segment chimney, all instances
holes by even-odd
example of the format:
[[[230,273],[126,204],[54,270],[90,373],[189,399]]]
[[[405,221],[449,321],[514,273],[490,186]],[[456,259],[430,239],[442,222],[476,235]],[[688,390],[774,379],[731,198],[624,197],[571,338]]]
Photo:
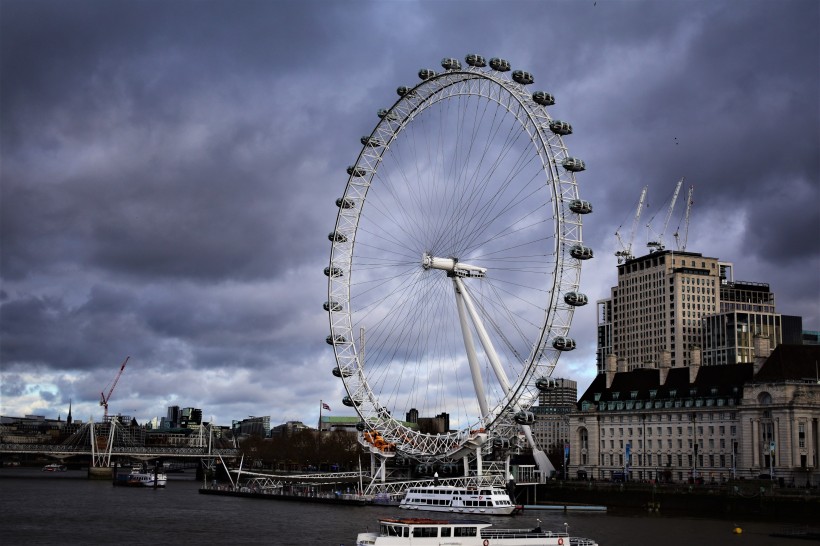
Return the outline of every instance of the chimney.
[[[754,342],[754,374],[758,373],[765,362],[772,353],[770,337],[759,334],[754,336],[753,344]]]
[[[701,365],[701,349],[699,345],[692,345],[690,352],[689,379],[690,384],[694,383]]]
[[[617,362],[617,358],[615,354],[610,354],[605,357],[605,360],[606,388],[609,389],[611,386],[616,372]]]
[[[660,353],[660,359],[658,364],[659,374],[659,384],[664,385],[666,381],[669,371],[671,367],[671,352],[668,350],[662,350]]]
[[[625,358],[620,358],[618,359],[617,360],[617,372],[619,373],[623,373],[628,371],[627,366],[627,362]]]

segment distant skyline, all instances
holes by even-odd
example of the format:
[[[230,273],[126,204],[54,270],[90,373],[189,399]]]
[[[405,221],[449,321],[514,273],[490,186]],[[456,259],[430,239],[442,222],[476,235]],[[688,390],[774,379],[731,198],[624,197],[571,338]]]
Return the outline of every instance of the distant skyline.
[[[647,208],[632,245],[641,256],[647,238],[644,220],[662,215],[677,180],[687,178],[665,238],[671,249],[689,183],[695,186],[687,250],[733,262],[736,280],[770,283],[780,314],[803,316],[804,329],[820,330],[820,104],[820,4],[812,0],[685,1],[557,0],[348,1],[214,2],[3,0],[0,12],[0,415],[65,415],[70,398],[75,419],[101,418],[100,393],[109,387],[126,355],[131,358],[109,403],[109,414],[125,413],[144,423],[169,406],[202,408],[204,420],[225,423],[252,415],[270,415],[272,424],[296,420],[314,426],[322,399],[339,415],[354,411],[342,405],[343,384],[330,373],[335,364],[323,304],[327,294],[328,233],[333,227],[347,173],[380,109],[396,101],[396,86],[415,84],[420,67],[438,68],[442,57],[498,56],[533,74],[539,86],[557,96],[550,113],[573,124],[566,146],[588,166],[578,177],[581,195],[593,203],[595,212],[584,219],[583,238],[596,257],[583,265],[581,286],[591,303],[576,313],[571,332],[579,348],[562,356],[554,375],[575,380],[583,393],[596,374],[595,300],[606,298],[616,282],[616,229],[628,230],[642,186],[648,185]]]

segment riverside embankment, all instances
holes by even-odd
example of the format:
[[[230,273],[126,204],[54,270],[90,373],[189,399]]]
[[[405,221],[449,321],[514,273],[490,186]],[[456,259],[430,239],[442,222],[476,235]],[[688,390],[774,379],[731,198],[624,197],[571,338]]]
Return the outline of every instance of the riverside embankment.
[[[743,517],[763,518],[768,520],[799,522],[814,521],[820,512],[820,491],[815,489],[780,487],[774,482],[753,480],[741,480],[722,484],[688,484],[620,483],[585,481],[552,481],[545,484],[518,486],[516,496],[516,504],[570,504],[605,505],[610,513],[623,513],[646,512],[682,516],[700,516],[734,518]]]

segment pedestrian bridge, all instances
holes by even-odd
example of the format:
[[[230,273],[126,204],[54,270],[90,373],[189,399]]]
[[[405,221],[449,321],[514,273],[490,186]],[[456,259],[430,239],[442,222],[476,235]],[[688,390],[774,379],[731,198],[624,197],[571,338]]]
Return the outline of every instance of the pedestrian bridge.
[[[197,434],[188,439],[187,445],[155,446],[138,445],[130,431],[116,419],[105,423],[85,423],[61,444],[31,443],[0,443],[0,454],[6,455],[15,454],[42,455],[60,459],[78,456],[91,456],[92,467],[110,467],[112,458],[125,457],[147,460],[163,458],[175,458],[206,459],[212,462],[215,459],[229,459],[241,456],[237,447],[225,448],[214,447],[213,429],[209,426],[202,426]]]

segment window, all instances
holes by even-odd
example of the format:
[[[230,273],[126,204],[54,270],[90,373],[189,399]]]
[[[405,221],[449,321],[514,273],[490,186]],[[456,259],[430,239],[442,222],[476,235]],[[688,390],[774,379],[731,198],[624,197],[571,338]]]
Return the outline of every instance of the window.
[[[798,447],[801,448],[805,448],[805,423],[799,423],[798,426]]]

